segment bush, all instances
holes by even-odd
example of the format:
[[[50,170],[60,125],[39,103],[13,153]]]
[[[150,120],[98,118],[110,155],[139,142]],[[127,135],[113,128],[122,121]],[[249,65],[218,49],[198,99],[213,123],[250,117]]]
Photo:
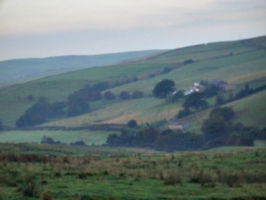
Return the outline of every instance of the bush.
[[[34,180],[35,177],[32,175],[26,174],[23,178],[22,176],[21,182],[19,187],[19,191],[21,191],[23,195],[23,196],[28,197],[38,197],[39,195],[39,189],[35,181]]]
[[[124,91],[122,91],[119,96],[121,100],[124,100],[132,98],[131,97],[129,93],[130,92]]]
[[[54,139],[50,137],[44,136],[43,137],[41,141],[41,144],[61,144],[61,142],[59,141],[54,141]]]
[[[182,183],[182,179],[181,174],[175,171],[172,171],[168,172],[168,173],[165,178],[162,179],[164,179],[163,184],[164,185],[171,185],[180,184]]]
[[[178,114],[177,114],[176,118],[182,118],[187,116],[190,115],[191,112],[190,112],[189,108],[187,108],[179,110]]]
[[[185,65],[191,64],[195,62],[191,59],[187,59],[189,60],[186,60],[182,63]]]
[[[138,125],[136,121],[136,120],[133,119],[131,120],[127,123],[127,126],[130,128],[136,128]]]
[[[52,198],[51,194],[50,194],[46,191],[45,190],[42,194],[42,195],[41,199],[44,200],[52,200]]]
[[[73,143],[70,143],[70,145],[77,146],[86,146],[86,143],[83,141],[77,141]]]
[[[115,99],[115,95],[110,91],[106,91],[104,94],[104,98],[107,100],[114,100]]]

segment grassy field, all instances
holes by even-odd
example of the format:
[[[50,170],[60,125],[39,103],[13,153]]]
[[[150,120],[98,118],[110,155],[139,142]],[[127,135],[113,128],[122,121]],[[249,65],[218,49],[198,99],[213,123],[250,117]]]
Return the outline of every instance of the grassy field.
[[[55,75],[77,70],[91,67],[108,65],[116,63],[123,61],[137,58],[142,57],[156,53],[161,52],[161,50],[152,50],[148,51],[142,51],[128,52],[108,54],[96,55],[72,56],[63,56],[43,58],[32,58],[18,59],[2,61],[0,63],[0,68],[1,72],[0,77],[0,86],[9,85],[17,83],[24,82],[41,78],[48,76]]]
[[[40,143],[42,139],[43,136],[50,137],[51,137],[56,141],[60,141],[60,142],[68,144],[73,143],[77,141],[82,141],[88,145],[101,145],[106,143],[107,138],[110,133],[106,132],[85,130],[79,131],[47,131],[43,130],[45,131],[13,131],[1,132],[0,135],[0,142],[3,143],[7,142],[12,143],[22,143],[27,142]],[[111,132],[114,133],[116,132]]]
[[[78,147],[71,147],[67,149],[61,146],[50,146],[20,144],[22,145],[0,145],[0,150],[2,153],[0,156],[0,190],[1,198],[14,200],[21,199],[53,199],[57,200],[64,199],[107,199],[105,200],[114,199],[132,200],[139,199],[182,199],[187,200],[210,199],[219,199],[223,200],[234,199],[241,199],[245,200],[262,199],[266,199],[266,175],[265,171],[266,157],[266,148],[220,148],[215,150],[203,152],[182,152],[170,154],[159,154],[155,152],[147,152],[139,150],[131,150],[130,155],[127,149],[120,149],[120,152],[109,150],[109,154],[97,154],[91,150],[96,150],[100,153],[106,152],[106,148]],[[36,153],[45,148],[45,154],[40,153],[38,155],[25,154],[35,149]],[[82,151],[87,152],[84,156],[78,156],[77,153]],[[16,153],[20,148],[20,154],[13,154],[10,152]],[[68,155],[60,156],[65,151]]]
[[[162,53],[156,56],[112,66],[94,68],[53,76],[0,89],[0,117],[4,125],[14,126],[15,122],[32,103],[27,101],[27,95],[33,95],[34,97],[45,96],[52,102],[65,100],[70,93],[79,89],[86,84],[102,81],[114,82],[118,80],[124,80],[129,78],[138,77],[139,81],[113,88],[111,90],[117,97],[121,91],[125,90],[131,92],[138,90],[145,92],[146,97],[150,95],[156,83],[164,79],[171,79],[175,81],[177,89],[189,89],[192,83],[202,80],[206,80],[221,79],[233,84],[240,85],[257,79],[266,77],[265,62],[266,64],[266,52],[264,49],[255,47],[250,43],[265,45],[265,37],[252,39],[249,44],[242,41],[214,43],[201,45],[178,49]],[[114,101],[98,103],[95,108],[92,102],[92,112],[82,116],[49,122],[48,125],[55,125],[78,126],[85,124],[108,122],[119,123],[124,123],[131,119],[136,118],[141,123],[149,123],[166,119],[167,120],[177,114],[181,104],[171,105],[164,105],[164,100],[146,98],[138,100],[119,101],[118,98]],[[186,59],[193,59],[195,63],[188,65],[181,65]],[[165,67],[171,67],[174,69],[169,73],[165,74],[161,73]],[[261,116],[259,121],[265,118],[265,114],[260,111]],[[147,77],[155,74],[156,76],[152,78]]]

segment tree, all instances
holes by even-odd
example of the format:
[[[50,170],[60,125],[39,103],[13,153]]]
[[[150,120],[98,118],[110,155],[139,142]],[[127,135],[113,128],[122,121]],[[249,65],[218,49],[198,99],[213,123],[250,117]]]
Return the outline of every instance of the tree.
[[[185,97],[184,92],[185,91],[180,90],[175,92],[174,92],[172,96],[171,95],[171,100],[172,102],[176,102],[180,99]]]
[[[75,116],[83,114],[88,112],[89,110],[89,105],[86,101],[82,100],[78,101],[76,101],[69,105],[67,109],[67,116],[72,117],[70,116]]]
[[[16,121],[16,125],[17,127],[30,126],[34,126],[45,122],[49,115],[49,109],[50,105],[45,97],[41,97],[43,98],[39,98],[39,101],[31,106],[30,108],[26,110],[24,114]]]
[[[157,83],[153,90],[153,92],[152,92],[155,97],[160,98],[165,98],[166,100],[167,95],[174,91],[175,89],[175,85],[174,81],[167,79],[162,80],[161,82]]]
[[[49,108],[49,117],[57,117],[64,116],[65,114],[64,108],[66,107],[65,103],[61,102],[56,102],[52,104],[51,104]]]
[[[110,91],[106,91],[104,94],[104,98],[107,100],[114,100],[115,99],[115,95]]]
[[[219,107],[215,108],[210,112],[209,117],[210,118],[216,115],[222,117],[224,121],[228,121],[232,120],[235,114],[235,113],[232,108],[228,107]]]
[[[195,62],[191,59],[187,59],[189,60],[186,60],[182,63],[185,65],[191,64]]]
[[[83,114],[88,112],[89,110],[89,105],[85,99],[77,93],[73,93],[68,96],[67,106],[68,104],[67,111],[67,116],[72,117],[70,116],[75,116]]]
[[[29,95],[28,97],[27,95],[27,100],[30,101],[34,101],[34,96],[33,95]]]
[[[107,139],[106,144],[109,146],[117,146],[118,145],[118,141],[119,137],[117,134],[110,134]]]
[[[200,108],[203,109],[208,108],[209,105],[208,104],[204,99],[204,94],[200,92],[196,92],[191,94],[186,97],[185,101],[182,106],[186,109],[190,108],[191,106],[191,108],[200,109]]]
[[[136,120],[133,119],[131,120],[127,123],[128,124],[126,125],[130,128],[136,128],[138,126]]]
[[[214,116],[210,117],[203,122],[201,129],[205,138],[207,141],[210,140],[219,138],[228,136],[228,125],[221,116],[216,115],[212,115]]]
[[[143,130],[137,133],[135,137],[134,136],[133,144],[134,146],[143,147],[149,147],[149,146],[151,147],[156,140],[159,134],[158,130],[155,129],[151,127],[150,128]]]
[[[176,117],[177,118],[182,118],[187,116],[190,115],[191,112],[190,112],[189,108],[185,108],[180,110],[179,111]]]
[[[122,91],[119,96],[121,100],[123,99],[124,100],[132,98],[131,97],[129,93],[130,92],[124,91]]]
[[[216,98],[215,102],[215,106],[218,106],[223,104],[224,100],[222,96],[221,95],[217,95]]]

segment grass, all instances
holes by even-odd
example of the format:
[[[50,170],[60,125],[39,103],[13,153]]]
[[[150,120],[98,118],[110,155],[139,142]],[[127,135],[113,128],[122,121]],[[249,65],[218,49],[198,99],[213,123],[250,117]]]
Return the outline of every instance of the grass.
[[[45,194],[53,199],[152,199],[186,199],[190,200],[201,199],[265,199],[266,179],[265,167],[266,163],[266,148],[242,148],[201,152],[177,152],[170,155],[166,154],[148,154],[144,151],[137,153],[132,150],[130,154],[126,154],[126,149],[120,153],[111,151],[107,154],[103,155],[100,153],[106,151],[105,147],[98,148],[86,147],[82,147],[84,153],[94,149],[100,155],[87,154],[83,156],[78,153],[73,146],[67,150],[72,151],[74,155],[68,155],[60,156],[60,152],[56,151],[55,146],[45,146],[46,150],[46,155],[39,154],[34,156],[29,154],[25,154],[25,148],[34,149],[37,154],[43,145],[24,145],[24,150],[21,149],[19,154],[5,153],[5,149],[12,149],[22,147],[9,144],[0,145],[1,156],[0,154],[0,193],[4,199],[19,199],[28,198],[23,191],[30,188],[30,194],[34,194],[35,198],[39,198]],[[35,187],[30,187],[33,182]]]
[[[90,113],[75,117],[56,121],[44,124],[42,126],[63,126],[74,127],[88,124],[97,123],[123,123],[125,124],[132,119],[136,120],[138,124],[150,123],[164,119],[169,119],[178,113],[178,108],[177,104],[170,104],[164,105],[164,103],[161,99],[151,98],[143,98],[141,99],[133,100],[117,101],[112,104],[105,105],[105,109],[100,109]]]
[[[37,131],[33,130],[35,131],[9,131],[0,133],[0,143],[23,143],[27,142],[40,143],[43,136],[52,137],[55,141],[59,141],[67,144],[82,140],[84,142],[88,145],[101,145],[106,143],[106,140],[109,134],[111,134],[112,133],[97,131],[91,131],[87,130],[77,131]]]
[[[253,95],[246,98],[245,99],[230,103],[230,104],[227,105],[231,107],[236,111],[237,118],[233,121],[240,122],[241,122],[246,125],[253,126],[263,129],[266,125],[265,123],[266,121],[266,117],[265,113],[266,107],[265,101],[266,97],[266,91],[261,92]]]
[[[250,81],[261,78],[266,77],[265,65],[266,61],[265,56],[266,53],[264,49],[255,49],[251,46],[247,46],[240,41],[230,42],[214,43],[206,45],[199,45],[170,51],[145,59],[112,66],[94,68],[67,73],[55,76],[52,76],[37,80],[0,89],[0,117],[4,125],[14,126],[15,122],[32,103],[26,100],[27,96],[31,94],[35,97],[45,96],[53,102],[65,100],[70,93],[79,89],[85,84],[94,83],[100,81],[105,81],[114,82],[118,80],[124,80],[128,78],[139,77],[140,81],[110,89],[117,97],[121,91],[125,90],[132,93],[136,90],[144,91],[146,96],[150,96],[156,83],[164,79],[171,79],[175,81],[177,89],[188,89],[192,83],[204,80],[222,79],[234,84],[243,84]],[[97,104],[96,108],[92,103],[93,112],[82,116],[55,121],[48,124],[62,124],[65,120],[69,126],[79,126],[85,123],[95,123],[108,122],[125,123],[131,119],[136,118],[142,123],[149,123],[171,118],[177,113],[180,108],[180,104],[162,106],[164,100],[148,98],[127,101],[119,101],[119,100]],[[195,63],[188,65],[179,67],[166,74],[161,74],[152,78],[146,78],[152,74],[162,72],[165,67],[171,67],[180,66],[186,59],[193,59]],[[253,39],[256,44],[260,42],[264,45],[264,37]],[[264,119],[264,114],[260,111],[261,117],[259,118]],[[229,56],[232,51],[234,56]]]

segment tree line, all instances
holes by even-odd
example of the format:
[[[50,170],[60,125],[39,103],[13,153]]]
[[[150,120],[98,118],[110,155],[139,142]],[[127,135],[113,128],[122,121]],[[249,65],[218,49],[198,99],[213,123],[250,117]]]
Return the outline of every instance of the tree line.
[[[27,97],[28,101],[37,101],[32,106],[23,113],[16,122],[16,126],[20,128],[21,127],[33,126],[44,123],[50,120],[55,118],[66,117],[71,117],[80,115],[90,112],[90,102],[98,101],[104,99],[110,101],[116,99],[115,95],[108,89],[112,86],[107,82],[100,82],[90,86],[91,85],[86,85],[77,91],[73,92],[74,93],[69,94],[66,101],[50,103],[46,97],[40,97],[36,100],[34,96],[30,95]],[[144,93],[141,91],[135,91],[131,94],[126,91],[121,91],[119,97],[120,101],[121,100],[135,99],[144,97]]]
[[[139,147],[154,148],[152,149],[167,151],[199,150],[222,146],[232,145],[245,146],[253,146],[255,139],[266,139],[266,126],[264,129],[260,130],[256,128],[248,126],[244,126],[243,124],[239,123],[234,124],[232,121],[236,113],[230,107],[217,107],[212,110],[207,118],[201,126],[202,134],[198,134],[190,132],[184,132],[180,130],[171,130],[169,129],[161,131],[153,127],[149,127],[145,129],[135,131],[123,129],[120,135],[116,134],[110,134],[106,142],[107,146]]]

